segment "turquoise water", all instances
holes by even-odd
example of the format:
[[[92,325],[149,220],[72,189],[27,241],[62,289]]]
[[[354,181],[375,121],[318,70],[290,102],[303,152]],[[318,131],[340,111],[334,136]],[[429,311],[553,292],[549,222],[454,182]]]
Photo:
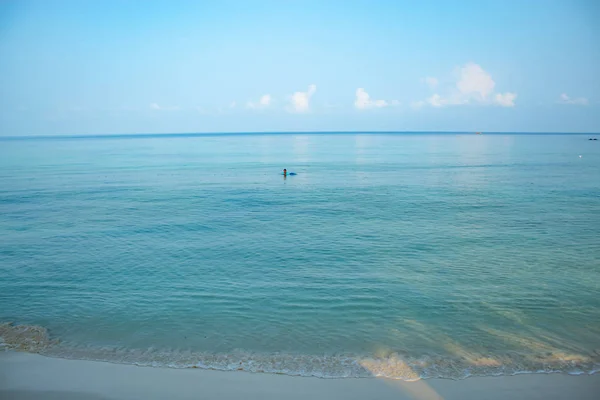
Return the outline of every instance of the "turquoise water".
[[[48,355],[160,366],[235,369],[326,377],[386,376],[403,379],[560,371],[589,374],[600,367],[600,145],[578,135],[334,134],[142,137],[0,140],[0,321],[44,327],[52,340],[33,349]],[[5,346],[17,348],[19,337],[5,340]],[[299,175],[283,179],[283,167]],[[5,324],[0,332],[9,337],[12,328]]]

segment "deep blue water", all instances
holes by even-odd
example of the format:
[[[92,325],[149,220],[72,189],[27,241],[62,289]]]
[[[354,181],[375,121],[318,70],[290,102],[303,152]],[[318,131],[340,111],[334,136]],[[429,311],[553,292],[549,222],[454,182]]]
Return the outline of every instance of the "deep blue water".
[[[542,371],[591,372],[600,366],[600,145],[580,135],[366,134],[110,137],[12,140],[0,140],[0,321],[43,326],[61,343],[39,349],[44,354],[150,365],[193,366],[336,377],[381,375],[406,379],[422,376],[462,377],[467,375]],[[284,179],[283,167],[298,174]]]

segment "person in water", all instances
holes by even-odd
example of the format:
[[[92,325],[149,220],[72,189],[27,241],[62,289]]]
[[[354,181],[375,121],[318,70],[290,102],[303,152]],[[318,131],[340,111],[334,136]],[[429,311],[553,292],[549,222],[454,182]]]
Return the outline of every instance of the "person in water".
[[[286,177],[287,175],[287,171],[284,167],[283,172],[283,176]]]

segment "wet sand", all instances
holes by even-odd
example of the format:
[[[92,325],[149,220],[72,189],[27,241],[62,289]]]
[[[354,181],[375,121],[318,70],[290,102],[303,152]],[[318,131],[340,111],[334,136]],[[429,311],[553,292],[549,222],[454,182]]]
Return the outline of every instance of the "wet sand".
[[[574,376],[562,374],[533,374],[497,377],[476,377],[458,381],[436,379],[413,382],[373,378],[369,379],[321,379],[241,372],[228,372],[194,369],[175,369],[142,367],[101,362],[59,359],[21,352],[5,351],[0,353],[0,399],[27,400],[66,400],[187,399],[295,399],[299,400],[352,399],[416,399],[420,400],[519,399],[597,399],[600,394],[600,374]]]

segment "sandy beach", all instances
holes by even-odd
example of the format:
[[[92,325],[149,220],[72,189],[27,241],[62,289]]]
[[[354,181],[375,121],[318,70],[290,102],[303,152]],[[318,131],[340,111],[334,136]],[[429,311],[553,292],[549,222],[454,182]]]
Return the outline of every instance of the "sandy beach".
[[[420,400],[487,399],[597,399],[600,392],[600,374],[575,376],[560,374],[533,374],[497,377],[470,378],[458,381],[433,379],[410,382],[382,379],[324,379],[238,372],[228,372],[194,369],[177,369],[155,368],[87,361],[50,358],[35,354],[6,351],[0,353],[0,399],[90,400],[153,399],[314,399],[416,399]]]

